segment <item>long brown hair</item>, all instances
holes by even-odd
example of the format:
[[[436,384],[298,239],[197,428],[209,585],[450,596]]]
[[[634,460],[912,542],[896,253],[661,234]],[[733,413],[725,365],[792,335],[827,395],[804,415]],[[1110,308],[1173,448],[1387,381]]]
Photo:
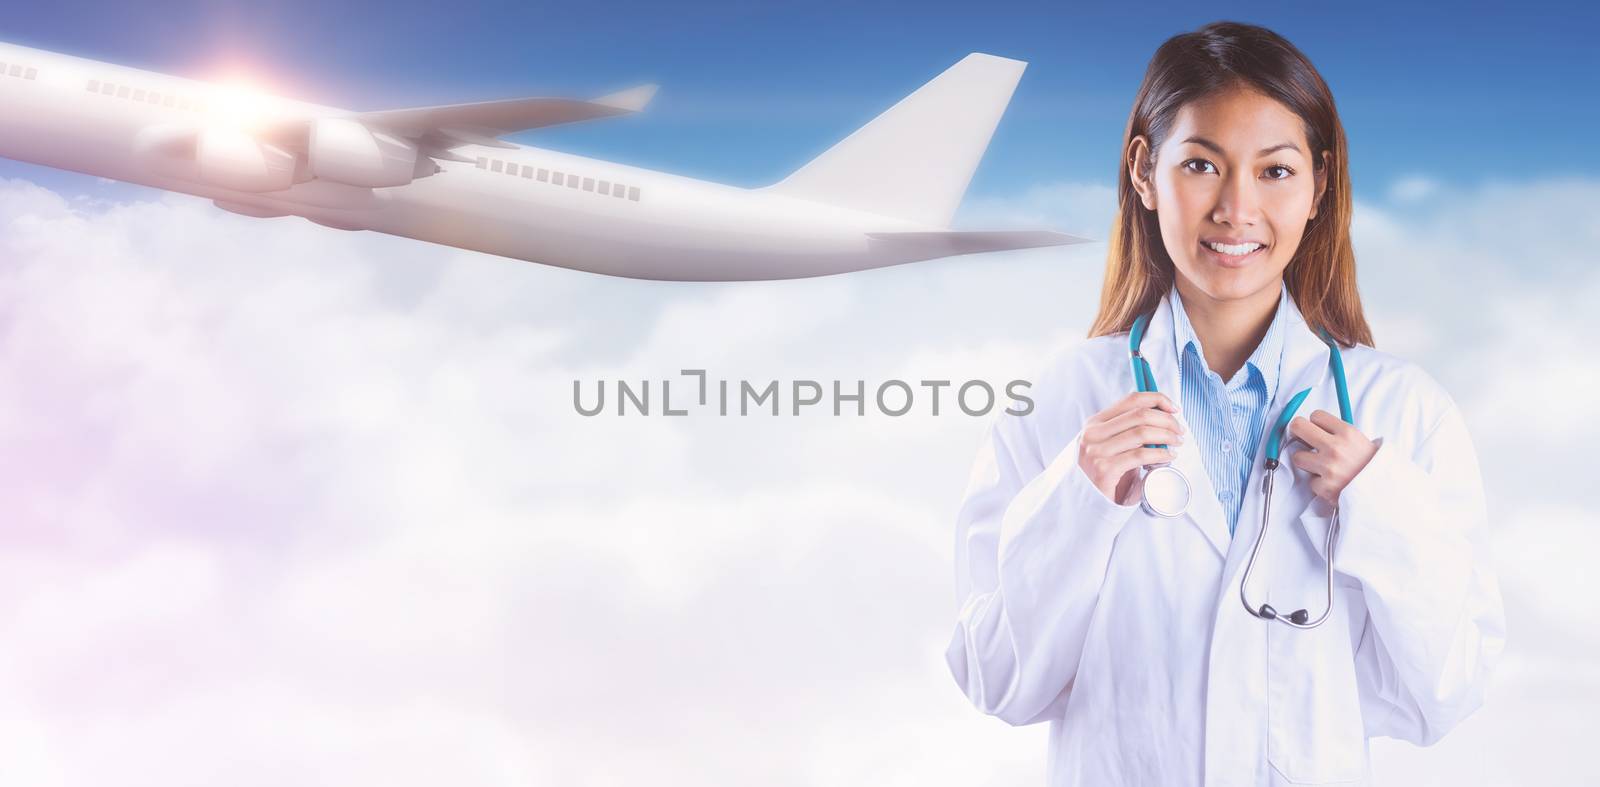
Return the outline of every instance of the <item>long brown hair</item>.
[[[1221,20],[1166,40],[1151,59],[1128,119],[1118,169],[1118,211],[1113,223],[1098,315],[1088,335],[1092,337],[1129,330],[1136,317],[1151,310],[1174,283],[1175,267],[1162,241],[1157,214],[1144,208],[1132,183],[1127,166],[1135,136],[1146,136],[1152,161],[1185,104],[1240,84],[1249,87],[1281,102],[1303,121],[1315,168],[1323,167],[1322,151],[1330,153],[1322,203],[1283,274],[1287,288],[1310,328],[1324,329],[1343,346],[1374,343],[1360,302],[1349,230],[1352,206],[1345,136],[1330,89],[1308,59],[1288,41],[1266,28]]]

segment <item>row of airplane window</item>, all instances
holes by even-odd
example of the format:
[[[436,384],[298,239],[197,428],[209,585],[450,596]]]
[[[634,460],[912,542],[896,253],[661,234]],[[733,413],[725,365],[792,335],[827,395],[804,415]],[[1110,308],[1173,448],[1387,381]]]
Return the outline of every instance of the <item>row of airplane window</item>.
[[[37,74],[37,69],[32,67],[26,67],[15,63],[11,64],[0,63],[0,76],[6,76],[22,78],[28,80],[36,80]]]
[[[535,180],[557,186],[563,186],[636,201],[640,201],[640,189],[636,186],[627,186],[623,184],[565,173],[482,157],[478,157],[476,161],[477,168]]]
[[[173,108],[203,112],[206,107],[204,100],[192,100],[188,97],[182,97],[169,93],[164,94],[157,91],[133,88],[122,85],[90,79],[86,84],[86,90],[90,92]]]

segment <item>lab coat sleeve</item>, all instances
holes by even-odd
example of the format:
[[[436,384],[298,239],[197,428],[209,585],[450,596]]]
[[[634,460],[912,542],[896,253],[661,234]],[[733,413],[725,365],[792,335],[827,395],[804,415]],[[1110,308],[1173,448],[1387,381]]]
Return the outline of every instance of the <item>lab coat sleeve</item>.
[[[957,515],[956,567],[958,620],[945,657],[955,679],[974,706],[1013,725],[1026,725],[1058,716],[1063,711],[1116,534],[1137,506],[1116,504],[1096,488],[1078,464],[1079,436],[1072,440],[1044,465],[1031,427],[1024,418],[1003,414],[991,423],[973,467],[971,481]]]
[[[1484,703],[1489,678],[1505,643],[1504,610],[1490,555],[1486,508],[1477,458],[1460,412],[1452,402],[1412,457],[1402,453],[1402,444],[1380,438],[1377,453],[1346,487],[1340,497],[1341,534],[1335,548],[1335,568],[1360,580],[1370,620],[1355,653],[1357,680],[1367,733],[1371,736],[1389,736],[1427,747],[1437,741]],[[1321,551],[1325,521],[1312,528],[1314,545]]]

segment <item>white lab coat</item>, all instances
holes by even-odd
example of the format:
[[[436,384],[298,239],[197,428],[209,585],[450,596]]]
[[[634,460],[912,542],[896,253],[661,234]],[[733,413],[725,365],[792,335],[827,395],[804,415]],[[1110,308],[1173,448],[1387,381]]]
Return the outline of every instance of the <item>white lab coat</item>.
[[[994,416],[957,517],[956,561],[958,621],[946,655],[953,676],[976,708],[1016,725],[1050,721],[1046,782],[1052,786],[1370,784],[1367,738],[1384,735],[1430,746],[1480,706],[1504,641],[1504,612],[1492,566],[1479,466],[1461,414],[1446,392],[1417,366],[1363,345],[1343,351],[1355,425],[1380,448],[1341,496],[1341,533],[1335,548],[1334,610],[1326,622],[1309,632],[1252,617],[1241,604],[1238,585],[1263,512],[1264,434],[1256,453],[1236,531],[1232,538],[1191,428],[1174,461],[1195,488],[1186,515],[1166,520],[1107,499],[1078,466],[1079,434],[1086,419],[1133,391],[1126,332],[1093,339],[1056,354],[1031,389],[1036,409],[1028,416]],[[1311,494],[1308,473],[1290,465],[1289,454],[1307,447],[1287,438],[1274,486],[1272,524],[1251,579],[1252,602],[1319,615],[1326,595],[1322,549],[1331,507]],[[1269,430],[1288,399],[1308,386],[1312,392],[1296,414],[1339,412],[1327,348],[1293,306],[1287,318],[1280,383],[1266,415]],[[1142,346],[1160,389],[1180,405],[1172,311],[1163,297]]]

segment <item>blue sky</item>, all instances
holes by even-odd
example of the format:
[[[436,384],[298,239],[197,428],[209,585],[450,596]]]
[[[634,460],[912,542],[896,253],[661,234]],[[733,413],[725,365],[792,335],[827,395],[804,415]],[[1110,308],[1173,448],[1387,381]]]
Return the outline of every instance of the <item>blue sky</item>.
[[[1443,15],[1436,5],[1394,2],[1366,9],[1285,3],[1175,4],[994,3],[979,11],[970,3],[793,2],[753,3],[645,3],[233,2],[221,2],[164,2],[156,6],[81,2],[13,3],[0,22],[0,39],[149,69],[198,76],[236,67],[268,75],[293,96],[361,109],[544,94],[590,95],[649,80],[663,85],[656,102],[644,116],[525,134],[518,141],[741,185],[761,185],[780,178],[968,52],[984,51],[1026,60],[1031,64],[972,187],[974,196],[1006,195],[1046,182],[1110,183],[1122,126],[1147,60],[1164,38],[1216,19],[1234,19],[1273,27],[1306,52],[1330,82],[1349,132],[1357,197],[1374,197],[1411,174],[1454,186],[1581,175],[1600,172],[1600,149],[1589,141],[1599,123],[1600,65],[1589,39],[1600,15],[1577,5],[1522,3],[1505,10]],[[0,173],[87,191],[98,187],[91,180],[4,161]]]
[[[1038,784],[1045,765],[1045,725],[1013,729],[972,709],[942,661],[955,615],[953,522],[986,422],[950,408],[900,417],[590,418],[572,411],[573,380],[660,380],[703,367],[714,380],[1035,380],[1051,353],[1083,340],[1099,299],[1104,243],[959,258],[778,283],[673,283],[612,278],[290,219],[248,220],[198,200],[0,160],[0,380],[0,446],[0,785],[531,784],[812,784],[839,781],[961,787]],[[975,182],[967,210],[996,224],[1104,231],[1122,125],[1145,64],[1162,39],[1219,18],[1268,24],[1302,47],[1330,80],[1351,136],[1362,297],[1380,349],[1435,376],[1466,414],[1484,474],[1511,638],[1487,706],[1432,748],[1373,740],[1376,778],[1391,784],[1570,784],[1589,772],[1586,735],[1600,696],[1600,628],[1600,599],[1587,582],[1600,539],[1588,501],[1558,468],[1585,468],[1600,440],[1600,420],[1571,415],[1573,392],[1598,388],[1600,180],[1592,12],[1523,4],[1496,16],[1447,17],[1394,2],[1365,13],[1280,3],[1191,10],[1174,6],[788,4],[583,6],[262,2],[125,4],[14,0],[0,8],[0,40],[197,77],[240,66],[272,76],[291,96],[362,109],[542,94],[590,95],[649,80],[663,89],[646,114],[520,136],[519,141],[744,185],[774,181],[972,50],[1032,62]]]

